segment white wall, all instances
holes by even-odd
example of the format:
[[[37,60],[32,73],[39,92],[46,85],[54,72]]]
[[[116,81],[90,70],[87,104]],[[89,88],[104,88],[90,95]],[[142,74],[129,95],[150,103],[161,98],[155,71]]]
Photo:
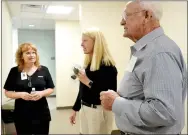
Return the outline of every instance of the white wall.
[[[37,47],[39,54],[40,64],[45,66],[48,67],[50,73],[52,77],[54,83],[56,86],[55,65],[55,60],[50,58],[55,57],[55,31],[53,30],[37,30],[19,29],[18,32],[18,43],[20,44],[25,42],[29,42],[33,43]],[[53,96],[56,92],[56,88],[55,87],[54,93],[52,94]]]
[[[180,48],[182,52],[186,62],[187,62],[187,2],[185,1],[180,1],[182,2],[175,1],[177,2],[161,2],[163,6],[164,9],[163,14],[164,14],[162,19],[161,21],[161,25],[162,25],[164,29],[166,34],[170,37],[177,43]]]
[[[13,57],[12,62],[13,66],[16,66],[15,58],[15,54],[18,48],[18,30],[16,28],[12,28],[12,44],[13,48],[12,53],[12,59]]]
[[[70,76],[72,75],[72,66],[73,68],[74,64],[78,64],[81,65],[82,63],[83,57],[83,53],[81,47],[81,34],[80,25],[78,21],[56,21],[55,31],[56,51],[56,79],[57,77],[56,86],[56,103],[57,107],[63,107],[72,106],[74,103],[78,92],[78,88],[79,84],[78,81],[73,81]]]
[[[2,3],[2,84],[1,86],[2,90],[7,77],[10,70],[13,65],[12,64],[13,59],[12,54],[13,49],[12,42],[12,24],[10,15],[7,7],[4,1]],[[4,91],[2,91],[2,102],[4,103],[7,99],[4,94]]]

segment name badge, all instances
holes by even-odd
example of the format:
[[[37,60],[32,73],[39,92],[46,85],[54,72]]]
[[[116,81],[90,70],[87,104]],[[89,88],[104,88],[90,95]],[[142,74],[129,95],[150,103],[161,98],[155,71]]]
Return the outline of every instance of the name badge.
[[[126,69],[126,71],[131,72],[132,72],[137,60],[137,57],[133,56],[132,56]]]
[[[21,80],[26,80],[27,79],[27,75],[26,72],[21,72]]]

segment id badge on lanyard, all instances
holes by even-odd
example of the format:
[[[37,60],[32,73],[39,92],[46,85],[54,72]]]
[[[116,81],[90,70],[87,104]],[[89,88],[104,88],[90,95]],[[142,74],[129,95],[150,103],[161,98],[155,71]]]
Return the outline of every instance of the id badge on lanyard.
[[[21,80],[26,80],[27,79],[27,75],[26,72],[21,72]]]

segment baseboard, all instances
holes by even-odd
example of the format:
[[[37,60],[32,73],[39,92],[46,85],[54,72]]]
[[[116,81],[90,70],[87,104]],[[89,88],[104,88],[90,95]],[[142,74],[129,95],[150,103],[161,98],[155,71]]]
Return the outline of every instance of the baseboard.
[[[111,135],[121,135],[120,130],[112,130]]]
[[[59,110],[70,109],[72,109],[73,106],[66,106],[64,107],[58,107],[55,109]]]

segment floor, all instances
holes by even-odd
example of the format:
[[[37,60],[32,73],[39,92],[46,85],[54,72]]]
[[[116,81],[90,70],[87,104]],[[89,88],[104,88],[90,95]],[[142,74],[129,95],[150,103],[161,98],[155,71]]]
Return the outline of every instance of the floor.
[[[55,107],[56,103],[55,98],[54,98],[51,97],[47,99],[48,101],[49,106],[51,113],[52,120],[50,124],[50,134],[79,134],[79,115],[77,114],[76,120],[76,124],[72,126],[69,121],[69,116],[70,118],[71,112],[73,110],[69,109],[64,109],[56,110],[56,105]]]
[[[77,122],[73,127],[69,122],[69,118],[71,113],[71,109],[66,109],[56,110],[56,104],[55,102],[56,98],[52,97],[51,97],[47,99],[48,101],[49,106],[51,113],[52,121],[50,123],[50,134],[79,134],[79,119],[78,116],[76,120]]]

